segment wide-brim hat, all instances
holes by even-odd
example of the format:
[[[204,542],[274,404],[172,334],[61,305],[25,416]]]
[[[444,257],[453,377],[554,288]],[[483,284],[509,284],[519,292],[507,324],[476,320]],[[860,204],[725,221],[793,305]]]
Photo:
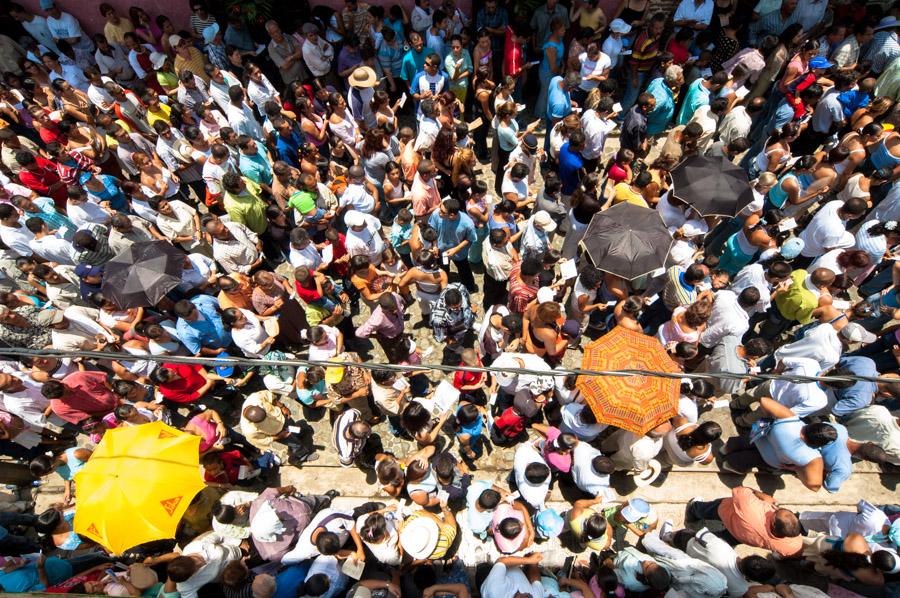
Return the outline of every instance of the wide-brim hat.
[[[350,86],[358,88],[370,88],[376,86],[378,83],[378,78],[375,72],[371,67],[366,66],[362,66],[356,68],[349,77],[348,82]]]
[[[434,551],[438,542],[439,528],[436,522],[428,516],[420,516],[405,524],[400,533],[400,543],[405,553],[409,555],[414,559],[427,559]]]

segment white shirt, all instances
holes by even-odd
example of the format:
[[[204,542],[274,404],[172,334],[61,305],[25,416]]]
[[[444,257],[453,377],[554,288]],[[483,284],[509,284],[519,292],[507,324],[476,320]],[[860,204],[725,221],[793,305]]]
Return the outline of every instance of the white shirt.
[[[74,248],[70,242],[55,235],[46,235],[39,239],[34,238],[27,243],[34,254],[45,260],[67,265],[76,265],[74,257]]]
[[[26,257],[31,256],[33,251],[29,245],[30,241],[34,240],[34,234],[27,228],[23,222],[19,221],[17,227],[13,227],[0,225],[0,239],[8,248],[19,256]]]
[[[581,403],[573,402],[562,407],[561,412],[561,418],[560,431],[564,433],[570,433],[575,435],[581,440],[589,442],[596,438],[607,426],[599,423],[590,425],[583,423],[580,419],[581,412],[587,407]]]
[[[592,461],[596,457],[603,454],[586,442],[579,442],[573,450],[572,471],[573,480],[579,489],[594,496],[604,496],[612,498],[609,488],[609,474],[597,474],[592,467]]]
[[[440,126],[435,119],[428,118],[423,118],[419,120],[419,131],[414,143],[414,150],[418,152],[431,149],[440,130]]]
[[[111,218],[110,214],[101,208],[99,205],[89,200],[78,205],[68,202],[66,212],[68,217],[78,229],[86,227],[93,224],[108,224]]]
[[[800,233],[799,238],[804,241],[804,247],[801,253],[804,257],[817,257],[834,248],[846,248],[853,247],[855,240],[854,236],[846,230],[845,223],[837,213],[843,205],[843,201],[835,200],[825,204],[813,218],[804,230]]]
[[[90,84],[87,91],[87,96],[90,102],[98,106],[102,111],[107,112],[112,110],[115,105],[115,99],[102,87]],[[103,81],[112,81],[110,78],[106,77]]]
[[[286,553],[282,559],[283,564],[288,565],[315,558],[321,554],[311,539],[312,533],[321,526],[329,531],[346,536],[354,525],[354,519],[348,514],[343,513],[331,508],[325,508],[316,513],[310,522],[301,532],[293,549]],[[322,526],[322,521],[333,515],[340,515],[340,517],[333,518],[326,525]]]
[[[550,487],[551,476],[548,475],[547,479],[541,484],[536,486],[527,481],[524,474],[528,465],[537,462],[547,465],[543,458],[531,444],[526,443],[518,446],[515,453],[513,470],[517,487],[522,499],[537,510],[542,510]]]
[[[72,64],[60,64],[60,71],[51,71],[47,74],[51,82],[57,79],[63,79],[73,87],[83,92],[86,92],[90,84],[79,67]]]
[[[366,228],[358,232],[352,229],[347,230],[345,238],[345,246],[350,256],[361,255],[365,255],[369,257],[373,264],[378,265],[381,261],[381,254],[385,248],[385,244],[379,233],[381,226],[380,221],[376,218],[368,214],[363,214],[366,222]]]
[[[47,23],[47,19],[38,15],[32,15],[32,20],[21,22],[22,27],[41,45],[58,55],[61,54],[55,43],[55,38],[51,33]],[[37,62],[40,63],[39,59]]]
[[[364,183],[349,184],[339,198],[339,206],[342,207],[350,206],[350,208],[365,214],[371,214],[375,206],[375,199],[369,192]]]
[[[816,361],[820,370],[826,370],[839,363],[842,353],[843,347],[838,333],[830,323],[824,323],[816,326],[807,331],[801,339],[784,345],[774,352],[777,359],[794,358],[808,358]]]
[[[546,594],[540,579],[530,583],[527,577],[520,567],[509,568],[504,564],[497,562],[493,566],[481,586],[480,591],[481,596],[493,598],[512,598],[520,593],[528,595],[534,598],[545,598]]]
[[[741,137],[746,137],[749,133],[752,123],[752,117],[748,114],[745,106],[735,106],[719,120],[718,127],[718,131],[719,137],[726,145],[732,141]]]
[[[219,83],[212,79],[209,82],[208,93],[223,112],[227,110],[227,108],[230,104],[230,99],[228,93],[228,89],[235,85],[240,85],[240,81],[229,72],[220,70],[224,79],[224,83]]]
[[[178,286],[179,290],[186,292],[198,287],[208,280],[209,277],[216,267],[215,262],[210,258],[204,255],[197,253],[190,253],[186,256],[191,263],[191,268],[182,270],[181,275],[181,282]]]
[[[731,335],[741,337],[749,330],[749,314],[738,304],[738,295],[730,290],[720,290],[716,292],[711,315],[706,328],[701,335],[700,342],[707,348],[715,347],[724,337]]]
[[[591,60],[588,56],[587,52],[583,52],[577,57],[581,63],[580,74],[582,78],[580,86],[581,89],[588,92],[594,89],[599,85],[599,81],[588,79],[589,76],[599,76],[611,68],[612,64],[610,57],[601,51],[596,61]]]
[[[784,380],[773,380],[770,385],[771,394],[773,399],[792,410],[800,418],[813,414],[827,406],[827,395],[817,382],[796,383]],[[789,375],[818,376],[821,370],[818,362],[813,359],[792,357],[781,360],[786,366],[784,373]]]
[[[682,0],[678,6],[673,19],[674,21],[689,20],[709,25],[712,18],[714,4],[713,0],[706,0],[698,7],[695,0]]]
[[[108,75],[113,68],[121,71],[116,77],[120,80],[132,80],[135,76],[135,72],[132,67],[122,48],[116,44],[109,43],[112,52],[112,56],[105,54],[98,49],[94,55],[95,59],[100,70],[103,75]]]
[[[601,118],[596,111],[591,109],[584,112],[581,118],[582,129],[585,135],[586,141],[585,146],[581,153],[585,159],[593,160],[601,158],[608,134],[615,128],[616,124],[613,120]]]
[[[321,77],[327,74],[331,69],[331,63],[334,57],[334,51],[331,45],[319,36],[317,44],[312,44],[308,40],[304,41],[302,48],[302,54],[307,66],[312,74],[317,77]]]
[[[89,37],[85,35],[77,19],[68,13],[62,11],[59,18],[47,17],[46,24],[51,34],[55,40],[81,37],[78,43],[72,45],[74,49],[88,50],[89,51],[93,49],[93,45]]]
[[[259,82],[249,79],[247,85],[247,94],[250,99],[256,106],[261,115],[265,104],[268,100],[278,100],[278,92],[270,82],[265,75],[261,75],[261,81]]]
[[[322,263],[322,258],[314,244],[310,242],[304,249],[298,249],[292,245],[289,254],[289,263],[295,268],[305,266],[312,270],[317,270]]]
[[[621,35],[618,39],[610,35],[603,43],[601,49],[603,53],[609,57],[613,67],[618,66],[621,59],[621,53],[624,47],[624,43]]]
[[[50,400],[45,398],[40,391],[41,385],[35,382],[26,376],[15,376],[24,382],[25,389],[16,393],[0,392],[0,406],[3,410],[15,415],[31,423],[42,425],[46,421],[42,414],[50,405]]]
[[[732,598],[740,598],[746,593],[750,585],[741,573],[737,566],[737,560],[738,556],[734,549],[726,542],[713,534],[706,527],[699,531],[687,543],[686,552],[689,556],[705,562],[711,565],[724,575],[727,581],[728,596]]]
[[[245,134],[255,139],[260,141],[264,140],[265,136],[258,122],[256,121],[251,109],[245,103],[238,106],[230,103],[226,109],[226,117],[230,125],[238,135]]]
[[[199,589],[204,586],[219,579],[226,565],[230,562],[241,558],[241,550],[237,539],[227,538],[215,532],[210,532],[202,535],[184,547],[182,554],[186,556],[193,554],[201,555],[206,562],[187,580],[177,584],[177,589],[182,598],[197,598]]]
[[[334,357],[337,353],[337,342],[339,331],[334,327],[320,324],[319,326],[325,333],[325,339],[322,343],[318,345],[310,343],[309,348],[309,359],[313,361],[324,361]]]
[[[765,312],[771,304],[771,288],[765,277],[764,267],[759,262],[743,267],[734,278],[730,286],[730,290],[737,295],[746,288],[753,287],[759,291],[760,295],[760,300],[746,312],[751,316]]]
[[[205,161],[202,171],[202,176],[207,185],[209,192],[214,195],[221,194],[223,191],[221,184],[222,179],[226,172],[231,170],[236,171],[238,170],[230,158],[221,164],[216,164],[209,160]]]
[[[711,112],[709,104],[699,107],[694,113],[689,122],[695,122],[701,125],[703,132],[698,142],[698,146],[702,152],[706,151],[712,143],[716,130],[718,122],[718,117]]]
[[[244,309],[239,309],[247,321],[247,325],[243,327],[231,329],[231,335],[234,342],[244,353],[248,357],[262,357],[263,348],[262,344],[269,336],[260,319],[251,311]]]
[[[838,257],[846,250],[842,248],[836,248],[816,258],[809,267],[807,271],[812,272],[820,268],[828,269],[836,275],[841,275],[845,269],[838,264]]]

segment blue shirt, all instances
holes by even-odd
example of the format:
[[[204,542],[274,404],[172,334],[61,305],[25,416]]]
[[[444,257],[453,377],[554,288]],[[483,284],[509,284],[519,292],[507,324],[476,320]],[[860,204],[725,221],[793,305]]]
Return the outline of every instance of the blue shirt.
[[[215,299],[207,295],[199,295],[190,300],[196,307],[200,314],[200,318],[192,322],[181,318],[177,319],[176,329],[178,338],[192,354],[198,354],[202,347],[215,349],[227,347],[232,341],[230,332],[226,330],[217,309],[218,305]]]
[[[705,79],[699,78],[690,84],[680,111],[677,124],[680,125],[686,125],[690,120],[697,109],[702,106],[710,103],[710,92],[703,84]]]
[[[836,402],[832,408],[832,412],[839,418],[845,417],[858,410],[870,405],[877,390],[876,382],[866,381],[857,381],[853,386],[843,389],[832,389],[828,390],[834,395]],[[836,367],[846,367],[856,376],[875,377],[879,375],[874,361],[868,357],[856,356],[843,357],[838,363]]]
[[[240,154],[239,164],[239,168],[244,176],[259,184],[271,185],[273,178],[271,166],[267,157],[262,151],[258,151],[253,155]]]
[[[653,110],[647,114],[647,135],[655,135],[661,133],[668,127],[674,114],[674,110],[675,106],[673,92],[665,83],[663,78],[659,77],[651,81],[647,89],[647,93],[651,93],[656,100],[656,104]]]
[[[313,560],[310,560],[289,566],[276,574],[276,591],[272,598],[296,598],[298,586],[305,580]]]
[[[304,143],[296,131],[292,131],[290,137],[286,139],[280,134],[275,134],[276,146],[276,150],[279,160],[283,161],[298,169],[299,167],[298,149]]]
[[[549,85],[548,100],[546,116],[550,120],[562,119],[572,112],[570,93],[560,87],[560,83],[564,80],[562,76],[555,76],[550,80]]]
[[[846,428],[839,424],[829,424],[837,430],[837,439],[818,449],[823,459],[826,476],[822,485],[827,491],[833,493],[838,491],[841,486],[850,476],[853,468],[850,453],[847,447],[848,433]]]
[[[103,192],[94,192],[85,187],[84,190],[89,198],[96,198],[96,202],[108,201],[111,208],[120,211],[127,211],[128,206],[126,197],[119,185],[119,179],[110,175],[101,174],[93,176],[103,184],[104,188]]]
[[[493,485],[491,481],[485,480],[480,480],[471,482],[466,494],[466,501],[468,509],[467,521],[473,534],[483,540],[487,539],[487,530],[490,526],[492,522],[493,510],[480,511],[476,508],[476,504],[481,495],[484,491],[492,489]]]
[[[778,419],[771,423],[768,433],[758,439],[753,443],[763,458],[771,467],[780,469],[787,466],[794,467],[801,467],[820,457],[819,452],[805,443],[801,437],[801,431],[806,424],[797,415],[792,417]]]
[[[429,225],[436,230],[438,234],[437,245],[439,250],[443,252],[457,246],[464,240],[468,240],[470,246],[476,242],[477,238],[475,226],[470,216],[462,212],[458,213],[458,218],[454,220],[442,218],[439,210],[435,210],[429,218]],[[468,251],[460,251],[450,258],[456,261],[468,260]]]
[[[561,148],[558,156],[559,166],[559,174],[562,185],[561,192],[564,195],[571,195],[577,189],[580,184],[580,173],[583,166],[583,160],[580,153],[570,151],[568,141]]]

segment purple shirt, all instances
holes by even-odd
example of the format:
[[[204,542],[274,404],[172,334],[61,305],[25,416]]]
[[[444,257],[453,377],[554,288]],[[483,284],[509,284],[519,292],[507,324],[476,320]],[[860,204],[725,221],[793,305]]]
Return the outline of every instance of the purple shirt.
[[[379,306],[374,309],[367,321],[356,330],[356,336],[360,338],[367,338],[377,334],[390,339],[399,337],[404,332],[404,320],[403,315],[405,307],[404,301],[400,295],[396,293],[391,293],[397,302],[399,309],[396,313],[390,313],[386,312]]]

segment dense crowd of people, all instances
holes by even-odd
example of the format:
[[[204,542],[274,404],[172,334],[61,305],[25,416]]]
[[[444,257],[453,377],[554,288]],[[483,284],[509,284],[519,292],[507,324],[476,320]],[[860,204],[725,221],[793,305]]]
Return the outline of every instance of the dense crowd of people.
[[[347,0],[339,11],[297,2],[291,19],[251,19],[192,0],[189,23],[100,3],[104,31],[91,36],[52,0],[41,0],[38,14],[12,2],[5,5],[19,29],[0,36],[0,342],[30,353],[0,363],[0,453],[38,478],[63,478],[62,501],[37,513],[29,499],[0,503],[0,589],[118,596],[599,598],[603,596],[896,596],[900,590],[900,507],[851,496],[857,512],[793,512],[762,491],[737,485],[729,496],[692,499],[682,524],[665,518],[639,494],[665,469],[717,462],[724,473],[795,476],[809,492],[841,493],[858,460],[895,474],[900,463],[900,332],[900,134],[896,129],[900,91],[900,5],[851,0],[684,0],[670,7],[654,0],[626,0],[610,15],[595,0],[547,1],[533,9],[496,0],[474,3],[473,15],[449,0],[385,6]],[[80,496],[75,479],[107,432],[159,421],[198,437],[204,489],[194,497],[175,534],[116,554],[73,529]],[[677,408],[643,435],[607,423],[563,366],[577,367],[587,343],[618,328],[654,339],[684,373],[713,375],[684,378]],[[623,203],[657,215],[672,239],[664,264],[628,278],[591,253],[586,232],[594,218]],[[377,481],[359,494],[384,497],[349,507],[335,490],[319,496],[279,482],[279,473],[320,459],[309,422],[332,429],[328,452]],[[679,165],[702,158],[709,167],[739,169],[747,184],[723,213],[710,213],[672,184]],[[149,300],[111,281],[118,258],[146,245],[166,257],[139,271],[174,265],[176,280]],[[510,455],[509,483],[496,484],[478,471],[487,449]],[[561,568],[541,564],[545,548],[558,536],[578,557]],[[621,497],[609,486],[611,475],[630,476],[639,490]],[[54,357],[48,350],[108,352],[109,358]],[[393,454],[383,446],[391,436],[408,441],[409,454]],[[556,484],[582,496],[569,504],[551,495]],[[438,352],[415,342],[416,332],[427,331]],[[459,368],[447,375],[430,367],[438,362]]]

